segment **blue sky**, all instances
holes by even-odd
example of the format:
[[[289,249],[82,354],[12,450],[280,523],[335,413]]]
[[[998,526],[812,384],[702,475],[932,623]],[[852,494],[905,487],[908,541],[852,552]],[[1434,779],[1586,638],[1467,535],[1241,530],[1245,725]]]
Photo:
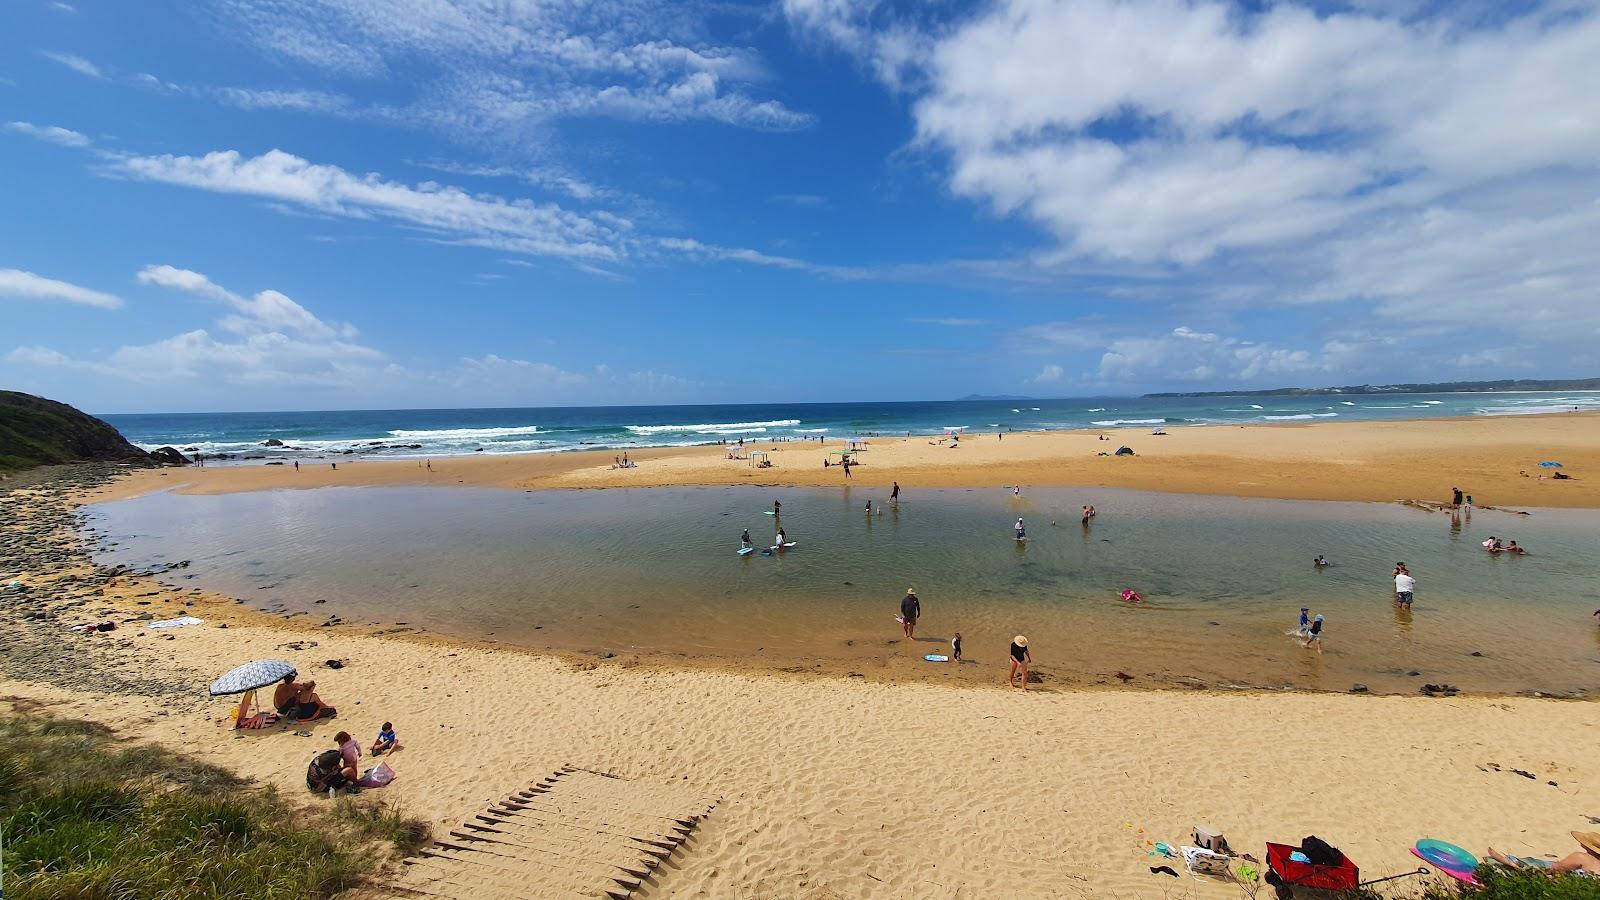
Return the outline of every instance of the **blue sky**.
[[[812,0],[748,3],[605,0],[579,5],[453,0],[286,0],[140,3],[14,0],[0,13],[0,383],[102,412],[948,398],[976,392],[1059,396],[1183,389],[1593,375],[1600,371],[1600,10],[1595,3],[1250,3],[1012,0],[963,5]]]

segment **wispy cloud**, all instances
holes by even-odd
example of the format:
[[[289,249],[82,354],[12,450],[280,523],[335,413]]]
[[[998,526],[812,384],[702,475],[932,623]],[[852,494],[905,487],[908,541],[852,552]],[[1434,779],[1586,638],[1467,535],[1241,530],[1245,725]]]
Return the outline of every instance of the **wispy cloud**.
[[[97,65],[82,57],[74,54],[52,51],[41,51],[41,55],[71,70],[88,77],[99,79],[103,79],[107,77]]]
[[[385,179],[375,174],[355,175],[336,166],[315,164],[283,151],[275,150],[248,159],[235,151],[219,151],[200,156],[113,156],[109,171],[126,177],[269,199],[325,214],[356,219],[383,218],[415,226],[463,243],[535,255],[580,259],[615,259],[623,255],[623,233],[614,223],[568,211],[555,204],[514,200],[428,183],[412,186]]]
[[[123,301],[115,295],[79,286],[68,282],[47,278],[28,271],[13,269],[0,269],[0,298],[10,298],[61,302],[107,309],[115,309],[123,306]]]
[[[86,147],[92,142],[86,135],[60,126],[41,126],[22,121],[13,121],[5,124],[5,131],[23,135],[47,142],[69,147]]]
[[[652,121],[708,120],[746,128],[784,130],[807,127],[812,116],[751,94],[768,76],[754,51],[711,41],[704,21],[712,12],[696,5],[654,0],[611,0],[602,4],[485,3],[450,0],[411,5],[402,12],[379,0],[347,0],[336,5],[313,0],[284,0],[271,4],[229,4],[225,9],[245,38],[275,58],[348,79],[385,78],[413,98],[397,102],[404,119],[479,137],[499,133],[513,137],[528,125],[559,117],[600,115]]]
[[[983,326],[989,324],[988,320],[969,318],[947,317],[943,318],[915,318],[908,320],[914,323],[946,327],[959,328]]]
[[[830,206],[829,202],[825,197],[815,194],[797,193],[774,194],[769,198],[770,202],[778,203],[802,208],[817,209],[823,209]]]

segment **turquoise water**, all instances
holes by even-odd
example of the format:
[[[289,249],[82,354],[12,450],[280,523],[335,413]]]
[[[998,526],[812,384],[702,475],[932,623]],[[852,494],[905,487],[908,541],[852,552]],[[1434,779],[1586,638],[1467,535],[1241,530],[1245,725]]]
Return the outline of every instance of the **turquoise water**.
[[[873,434],[938,433],[945,428],[1018,431],[1284,422],[1431,418],[1444,416],[1511,415],[1600,409],[1600,392],[1541,393],[1404,394],[1337,397],[1084,398],[1051,400],[780,404],[512,409],[395,410],[109,415],[103,417],[146,450],[167,445],[217,458],[315,458],[345,454],[384,457],[425,457],[478,453],[552,452],[575,449],[694,445],[743,438],[767,440],[834,439]]]
[[[199,496],[161,494],[91,507],[92,524],[119,546],[101,553],[105,561],[141,566],[189,558],[192,566],[162,577],[229,593],[263,609],[410,626],[533,647],[736,659],[778,667],[922,672],[915,662],[959,630],[976,665],[962,674],[987,678],[1014,633],[1028,634],[1042,668],[1066,683],[1095,682],[1124,671],[1142,683],[1191,676],[1210,682],[1344,690],[1358,680],[1378,690],[1414,691],[1424,680],[1489,691],[1587,689],[1600,674],[1600,642],[1592,613],[1600,604],[1600,518],[1587,511],[1539,510],[1527,517],[1484,511],[1454,519],[1396,505],[1222,498],[1078,488],[1038,489],[1018,500],[1002,489],[920,491],[880,515],[864,515],[866,500],[884,503],[882,491],[730,487],[529,492],[459,488],[338,488]],[[783,525],[798,547],[779,556],[735,556],[741,529],[768,543],[773,499],[783,503]],[[1325,655],[1319,658],[1287,637],[1302,604],[1326,615]],[[892,617],[908,585],[924,599],[923,643],[905,644]],[[1406,560],[1419,582],[1414,610],[1394,609],[1390,571],[1396,560]],[[1477,543],[1491,534],[1517,540],[1534,552],[1520,559],[1489,555]],[[1031,540],[1019,546],[1009,529],[1017,516],[1025,517]],[[1077,509],[1088,502],[1101,512],[1090,528],[1080,527]],[[1120,602],[1124,587],[1143,593],[1143,605]],[[1319,552],[1335,563],[1323,571],[1310,564]]]

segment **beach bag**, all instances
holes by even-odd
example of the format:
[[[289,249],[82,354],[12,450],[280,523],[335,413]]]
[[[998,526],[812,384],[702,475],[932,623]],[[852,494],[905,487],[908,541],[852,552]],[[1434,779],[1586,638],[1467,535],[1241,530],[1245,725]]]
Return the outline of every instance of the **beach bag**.
[[[1231,852],[1221,831],[1203,823],[1194,825],[1191,835],[1194,846],[1219,854],[1227,854]]]
[[[356,783],[363,788],[379,788],[388,785],[397,775],[386,762],[382,762],[362,775]]]
[[[1343,853],[1325,841],[1315,836],[1308,836],[1301,843],[1301,851],[1312,865],[1327,866],[1341,866],[1344,861]]]

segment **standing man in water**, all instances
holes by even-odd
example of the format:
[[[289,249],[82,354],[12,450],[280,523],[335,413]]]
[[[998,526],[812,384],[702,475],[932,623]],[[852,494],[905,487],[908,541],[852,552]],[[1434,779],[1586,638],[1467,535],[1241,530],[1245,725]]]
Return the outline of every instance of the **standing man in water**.
[[[1397,603],[1409,609],[1413,603],[1415,580],[1403,563],[1397,563],[1394,577],[1395,585],[1395,599]]]
[[[1026,536],[1023,519],[1019,517],[1014,525],[1015,539],[1019,541],[1025,540]]]
[[[775,518],[779,517],[781,514],[781,501],[775,500],[773,504],[773,514]]]
[[[1452,500],[1451,504],[1452,508],[1459,508],[1463,502],[1463,492],[1457,487],[1452,487]]]
[[[748,548],[752,546],[753,542],[747,527],[741,535],[741,543],[742,547]]]
[[[909,639],[914,639],[914,632],[916,624],[921,612],[920,601],[913,588],[908,588],[905,597],[901,600],[900,611],[900,617],[905,637]]]
[[[892,482],[891,501],[897,503],[900,492],[900,487],[897,481]]]

